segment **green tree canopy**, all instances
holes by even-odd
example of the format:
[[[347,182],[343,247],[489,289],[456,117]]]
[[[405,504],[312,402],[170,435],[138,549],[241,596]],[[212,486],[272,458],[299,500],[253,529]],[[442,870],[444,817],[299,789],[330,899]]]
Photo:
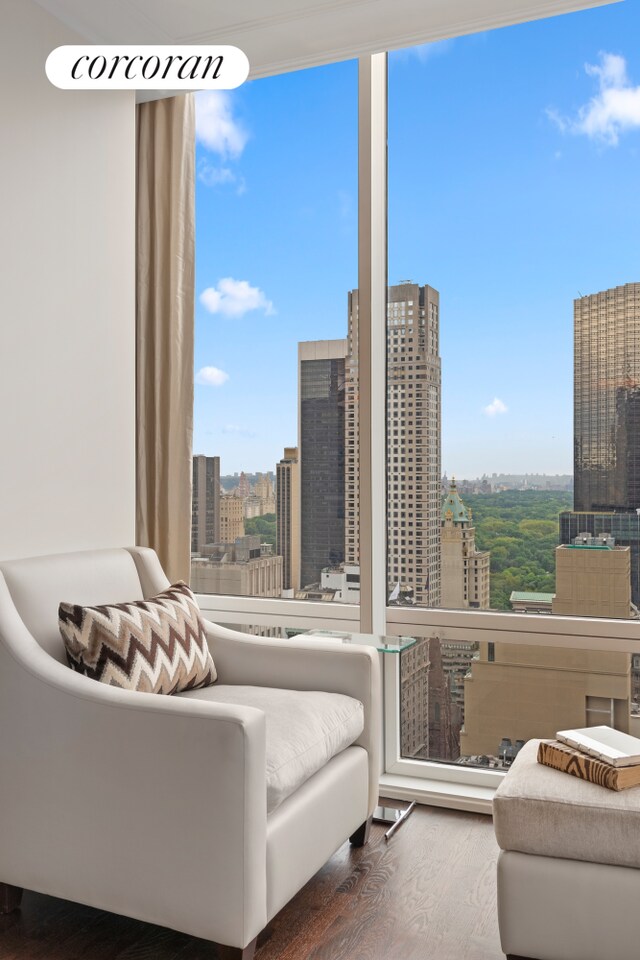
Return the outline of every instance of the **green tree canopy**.
[[[245,520],[245,533],[248,535],[255,535],[260,536],[261,542],[270,544],[275,548],[276,540],[276,517],[275,513],[269,513],[262,516],[251,518]]]
[[[491,550],[491,606],[496,609],[510,609],[510,595],[512,591],[555,593],[555,549],[559,541],[559,512],[572,509],[572,497],[570,493],[557,491],[505,491],[487,495],[468,495],[463,498],[466,506],[472,509],[472,519],[476,532],[476,547],[481,550]]]

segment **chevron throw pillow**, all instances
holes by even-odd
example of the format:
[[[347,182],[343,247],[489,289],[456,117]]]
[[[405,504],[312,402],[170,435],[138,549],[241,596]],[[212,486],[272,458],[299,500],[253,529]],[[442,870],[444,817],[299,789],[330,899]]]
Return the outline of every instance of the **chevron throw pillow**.
[[[208,648],[203,621],[193,593],[184,582],[178,582],[152,599],[109,605],[87,607],[66,603],[59,605],[59,625],[69,664],[73,669],[89,677],[111,685],[131,690],[163,694],[172,694],[212,684],[216,679],[216,671]]]

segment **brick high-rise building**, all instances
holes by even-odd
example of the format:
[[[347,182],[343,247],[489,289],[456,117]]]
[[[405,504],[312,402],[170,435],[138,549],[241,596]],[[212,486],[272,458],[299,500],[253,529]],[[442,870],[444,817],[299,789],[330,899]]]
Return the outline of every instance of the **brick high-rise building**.
[[[220,535],[218,539],[212,542],[219,543],[234,543],[238,537],[243,537],[245,533],[244,522],[244,510],[242,498],[233,494],[228,494],[220,497]]]
[[[200,553],[206,544],[220,541],[220,458],[200,455],[194,455],[192,463],[193,478],[192,493],[192,516],[191,553]]]
[[[388,578],[389,594],[398,583],[403,596],[410,595],[418,605],[439,606],[441,602],[440,545],[441,509],[441,371],[439,352],[439,293],[430,286],[403,282],[388,289],[387,324],[387,472]],[[357,564],[359,560],[359,467],[358,444],[358,290],[349,293],[348,310],[349,315],[345,444],[345,556],[348,563]]]

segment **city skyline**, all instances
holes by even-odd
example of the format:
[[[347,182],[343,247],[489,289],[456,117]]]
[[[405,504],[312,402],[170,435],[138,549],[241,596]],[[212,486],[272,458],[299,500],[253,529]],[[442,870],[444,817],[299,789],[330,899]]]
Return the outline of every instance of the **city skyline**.
[[[635,182],[639,136],[634,113],[625,126],[613,111],[599,129],[588,106],[621,96],[637,97],[640,60],[629,38],[638,32],[638,3],[624,3],[390,55],[389,112],[389,284],[411,276],[416,283],[432,283],[441,293],[441,352],[443,363],[443,470],[460,477],[496,471],[570,473],[572,457],[572,303],[575,296],[638,280],[635,229],[640,207]],[[346,337],[347,293],[357,285],[356,65],[354,61],[249,83],[213,103],[199,97],[197,232],[196,452],[220,455],[227,471],[273,469],[284,447],[295,443],[296,346],[299,341]]]

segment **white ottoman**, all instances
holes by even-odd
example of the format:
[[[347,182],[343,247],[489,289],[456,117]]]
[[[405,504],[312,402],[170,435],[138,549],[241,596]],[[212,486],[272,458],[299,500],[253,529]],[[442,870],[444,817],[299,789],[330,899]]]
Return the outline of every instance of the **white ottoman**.
[[[493,809],[495,832],[501,851],[498,863],[498,914],[502,948],[508,957],[536,960],[638,960],[640,956],[640,927],[635,924],[636,911],[640,914],[640,787],[617,793],[536,763],[538,740],[526,743],[495,794]]]

